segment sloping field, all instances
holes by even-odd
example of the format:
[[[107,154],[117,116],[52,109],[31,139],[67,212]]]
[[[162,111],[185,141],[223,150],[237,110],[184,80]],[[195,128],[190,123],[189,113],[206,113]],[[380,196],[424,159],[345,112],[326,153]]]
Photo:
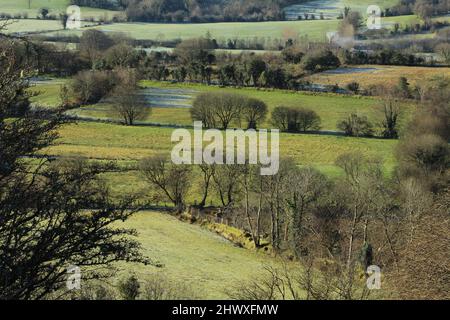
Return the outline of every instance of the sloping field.
[[[144,254],[162,264],[163,268],[157,268],[150,266],[128,264],[122,268],[123,274],[128,275],[134,271],[141,280],[159,272],[170,279],[183,284],[199,295],[196,299],[227,299],[225,291],[236,284],[249,280],[254,276],[260,274],[266,265],[278,265],[279,263],[267,255],[249,250],[237,247],[219,236],[196,225],[191,225],[166,214],[151,212],[142,212],[135,215],[124,223],[125,227],[137,229],[139,234],[138,239],[142,245]]]
[[[46,154],[60,156],[80,156],[100,160],[108,160],[135,161],[156,154],[161,154],[170,157],[170,152],[175,144],[171,143],[171,135],[174,129],[170,128],[146,127],[128,127],[119,125],[83,122],[78,124],[68,125],[60,129],[61,137],[58,141],[58,144],[42,151]],[[293,158],[298,165],[310,165],[332,175],[338,174],[339,170],[335,167],[334,162],[339,155],[353,151],[359,151],[366,155],[377,156],[385,160],[385,167],[388,172],[394,167],[395,163],[393,152],[397,141],[389,140],[362,138],[354,138],[330,135],[307,134],[307,135],[282,133],[280,137],[280,156]]]

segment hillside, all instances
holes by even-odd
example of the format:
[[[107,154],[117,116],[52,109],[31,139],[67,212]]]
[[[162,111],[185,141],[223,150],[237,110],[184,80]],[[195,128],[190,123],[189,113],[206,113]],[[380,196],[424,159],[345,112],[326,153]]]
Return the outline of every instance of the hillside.
[[[149,266],[137,265],[133,266],[127,265],[118,276],[134,272],[143,280],[157,273],[162,274],[171,280],[185,285],[198,295],[197,299],[227,299],[226,291],[240,283],[247,281],[263,271],[264,266],[281,264],[280,262],[263,253],[259,253],[238,247],[221,237],[199,226],[182,222],[167,214],[154,212],[142,212],[135,215],[123,225],[127,227],[134,228],[139,232],[138,240],[142,245],[146,255],[163,265],[162,269]]]

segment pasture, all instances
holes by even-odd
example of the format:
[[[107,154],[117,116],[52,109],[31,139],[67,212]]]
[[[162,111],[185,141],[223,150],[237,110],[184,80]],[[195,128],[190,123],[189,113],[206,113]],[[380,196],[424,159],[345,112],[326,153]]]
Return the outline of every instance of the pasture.
[[[364,89],[371,85],[389,84],[390,86],[397,85],[400,77],[406,77],[409,83],[413,86],[420,82],[439,76],[445,76],[450,77],[450,68],[415,67],[401,66],[386,66],[360,65],[362,66],[342,68],[316,74],[307,78],[312,82],[327,85],[331,85],[338,84],[341,88],[352,82],[358,82]]]
[[[199,295],[195,299],[227,299],[226,290],[246,281],[263,272],[264,266],[281,266],[280,262],[267,255],[238,247],[219,236],[199,226],[182,222],[167,214],[152,212],[139,212],[123,224],[124,227],[136,229],[139,233],[138,238],[142,245],[144,254],[162,264],[162,269],[150,266],[126,264],[117,266],[120,270],[117,277],[129,275],[133,272],[141,279],[145,279],[154,274],[161,273],[170,280],[181,283]]]
[[[322,131],[335,131],[337,122],[351,113],[357,113],[361,115],[365,115],[376,124],[381,118],[379,99],[373,97],[347,96],[332,94],[287,91],[283,90],[263,90],[252,88],[224,88],[217,86],[209,86],[197,84],[174,84],[167,82],[146,81],[141,82],[142,89],[141,94],[145,95],[148,105],[152,107],[152,114],[143,122],[157,124],[191,126],[192,122],[189,109],[195,96],[203,92],[226,92],[235,93],[262,100],[268,105],[269,112],[278,106],[299,107],[312,109],[322,118]],[[53,82],[45,82],[35,86],[33,90],[40,92],[39,96],[33,98],[33,102],[48,106],[58,105],[58,97],[61,80]],[[99,119],[107,119],[113,117],[111,110],[111,104],[108,99],[101,103],[86,106],[70,111],[78,116]],[[407,121],[416,106],[410,102],[401,102],[403,111],[401,124]],[[270,113],[262,127],[271,128]],[[392,76],[397,82],[400,75],[396,78]]]
[[[327,32],[336,31],[340,20],[309,20],[307,21],[280,21],[258,22],[238,22],[216,23],[189,24],[181,23],[116,23],[91,27],[108,33],[119,32],[124,33],[135,39],[144,40],[155,40],[160,41],[178,39],[183,39],[204,36],[208,33],[214,38],[218,40],[237,39],[254,39],[256,38],[269,40],[271,39],[306,38],[313,41],[327,41]],[[382,18],[387,28],[391,28],[395,23],[404,24],[408,24],[417,19],[415,16],[403,16],[397,17]],[[80,35],[85,28],[78,30],[69,30],[52,32],[48,35],[62,35],[73,34]]]
[[[133,162],[152,155],[161,154],[170,157],[171,150],[174,145],[171,141],[172,128],[145,126],[139,126],[129,127],[120,125],[89,122],[82,122],[65,126],[60,131],[61,136],[55,145],[43,151],[44,154],[59,156],[79,156],[97,160],[119,160],[123,162]],[[359,151],[368,156],[378,156],[384,160],[386,171],[390,171],[395,165],[393,150],[398,141],[366,138],[355,138],[321,134],[289,134],[281,133],[280,138],[280,156],[292,158],[299,165],[309,165],[332,175],[339,175],[340,170],[333,165],[339,155],[353,151]]]

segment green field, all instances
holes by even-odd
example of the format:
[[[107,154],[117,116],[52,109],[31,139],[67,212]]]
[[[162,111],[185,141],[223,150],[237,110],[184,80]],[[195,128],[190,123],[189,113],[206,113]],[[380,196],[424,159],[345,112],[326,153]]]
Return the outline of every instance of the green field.
[[[46,152],[50,154],[64,156],[80,156],[100,160],[107,159],[133,162],[147,156],[163,153],[169,156],[171,151],[170,137],[173,129],[161,127],[128,127],[120,125],[86,122],[67,126],[61,131],[62,136],[58,144]],[[225,91],[238,93],[260,99],[266,102],[271,109],[279,105],[312,108],[322,117],[323,130],[336,131],[336,122],[352,112],[366,115],[376,124],[380,116],[376,107],[380,103],[374,98],[336,95],[332,94],[312,94],[279,90],[265,91],[254,89],[236,89],[190,84],[175,84],[145,81],[144,85],[153,88],[187,90],[198,92],[213,91]],[[336,158],[343,153],[358,150],[367,155],[379,156],[384,159],[386,172],[390,172],[395,165],[393,150],[397,141],[387,140],[343,137],[330,134],[310,134],[306,135],[292,134],[282,134],[280,144],[280,156],[293,158],[300,165],[311,165],[331,176],[340,175],[340,171],[334,165]],[[192,126],[189,109],[185,108],[154,107],[151,116],[146,120],[151,123],[174,124]],[[58,83],[36,86],[43,94],[34,98],[35,100],[48,105],[56,104],[59,87]],[[109,104],[98,104],[71,111],[83,117],[106,118],[109,114]],[[130,185],[141,185],[142,181],[131,173],[110,176],[119,184],[118,191]],[[408,120],[414,107],[404,102],[403,107],[402,124]],[[263,126],[271,127],[268,120]]]
[[[136,229],[139,234],[138,239],[142,245],[144,254],[164,265],[162,269],[150,266],[126,264],[121,273],[129,276],[131,272],[135,272],[141,280],[159,272],[170,279],[182,283],[190,288],[200,296],[194,298],[203,299],[227,299],[225,291],[231,287],[248,280],[262,272],[264,266],[271,265],[278,265],[279,263],[267,255],[235,246],[221,237],[196,225],[192,225],[178,220],[170,215],[152,212],[142,212],[134,215],[123,226]]]
[[[29,18],[35,18],[38,14],[38,10],[41,8],[49,8],[49,15],[58,15],[66,10],[69,5],[70,1],[68,0],[31,0],[29,6],[29,0],[1,0],[0,13],[19,14],[27,13]],[[109,19],[119,12],[114,11],[95,8],[85,7],[81,7],[81,17],[84,21],[92,17],[95,18],[101,18],[105,17]]]
[[[310,40],[324,41],[327,40],[326,32],[336,31],[338,26],[339,20],[311,20],[307,21],[282,21],[260,22],[251,22],[243,23],[239,22],[217,23],[191,24],[174,24],[152,23],[118,23],[93,27],[93,28],[107,32],[120,32],[128,34],[132,38],[139,39],[160,40],[183,39],[195,37],[204,36],[208,33],[213,37],[219,40],[234,39],[234,38],[245,39],[263,38],[268,39],[283,39],[301,37],[306,37]],[[404,16],[400,17],[391,17],[383,19],[386,27],[390,27],[396,22],[402,24],[409,23],[418,19],[414,16]],[[82,30],[69,30],[51,33],[52,35],[81,34]]]
[[[44,150],[46,154],[62,156],[82,156],[91,159],[103,160],[104,159],[126,161],[135,161],[151,155],[162,154],[170,157],[171,150],[174,145],[170,141],[173,128],[143,127],[136,126],[130,127],[120,125],[86,122],[82,122],[77,124],[65,126],[61,131],[61,137],[56,145]],[[375,139],[343,137],[339,136],[310,134],[306,135],[294,134],[281,134],[280,141],[280,156],[293,158],[298,165],[310,165],[332,175],[339,174],[339,170],[334,166],[335,159],[341,154],[353,151],[360,151],[367,155],[378,156],[385,160],[385,168],[390,171],[395,165],[393,150],[398,141]]]
[[[260,90],[252,88],[234,89],[236,88],[223,88],[215,86],[210,86],[194,84],[175,84],[150,81],[144,81],[142,86],[160,89],[165,89],[194,90],[198,93],[205,92],[225,92],[236,93],[259,99],[265,102],[271,111],[278,106],[300,107],[309,108],[317,112],[322,120],[322,130],[332,131],[336,130],[336,123],[350,113],[355,112],[368,116],[372,121],[377,122],[380,116],[378,107],[379,101],[375,98],[369,97],[349,96],[345,96],[333,94],[315,94],[309,93],[278,90]],[[147,121],[155,123],[169,124],[193,125],[188,108],[162,108],[151,101],[150,102],[155,107]],[[110,107],[107,103],[93,106],[87,106],[77,110],[77,115],[98,118],[108,118]],[[414,107],[409,103],[403,103],[404,119],[408,119]],[[263,127],[271,127],[269,116]],[[49,95],[45,99],[50,99]]]
[[[54,30],[58,30],[62,29],[61,24],[59,20],[44,20],[24,19],[20,19],[9,25],[8,25],[4,31],[6,33],[33,32],[37,32]]]
[[[191,102],[195,95],[204,92],[225,92],[236,93],[259,99],[265,102],[271,111],[278,106],[301,107],[313,109],[322,118],[322,130],[332,131],[336,130],[336,123],[350,113],[355,112],[359,114],[368,116],[373,122],[377,122],[381,117],[378,107],[380,103],[378,99],[372,97],[346,96],[334,94],[316,94],[305,92],[298,92],[279,90],[260,90],[252,88],[226,88],[194,84],[172,84],[167,82],[143,81],[141,86],[159,90],[171,89],[195,91],[196,93],[192,95]],[[146,122],[175,125],[192,125],[189,108],[163,107],[156,102],[150,100],[153,110]],[[39,96],[33,98],[33,102],[49,106],[58,104],[58,97],[61,80],[35,86],[34,90],[40,92]],[[111,105],[107,103],[100,103],[95,105],[91,105],[72,111],[79,116],[103,119],[111,117]],[[407,121],[415,107],[414,104],[403,102],[402,107],[404,112],[402,122]],[[271,127],[269,116],[263,127]],[[439,71],[439,69],[429,68],[434,71]],[[323,76],[323,79],[328,79],[328,76]]]

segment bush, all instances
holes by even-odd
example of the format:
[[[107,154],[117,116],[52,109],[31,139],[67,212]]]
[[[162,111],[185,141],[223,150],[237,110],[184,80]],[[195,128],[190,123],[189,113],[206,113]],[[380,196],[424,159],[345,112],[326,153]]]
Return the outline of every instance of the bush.
[[[315,111],[308,109],[303,108],[299,108],[285,107],[281,106],[274,109],[272,113],[272,124],[276,127],[282,131],[291,132],[301,132],[316,131],[320,129],[321,120]]]
[[[362,137],[368,137],[373,136],[373,126],[369,121],[366,116],[360,116],[354,113],[350,115],[349,114],[348,118],[338,122],[337,127],[338,129],[343,131],[347,136]]]
[[[138,278],[134,275],[122,280],[119,284],[118,287],[119,292],[123,300],[137,300],[140,294],[140,284]]]
[[[448,143],[438,135],[432,134],[424,134],[417,136],[415,134],[411,134],[401,143],[398,150],[398,154],[405,167],[412,169],[416,168],[426,174],[433,172],[441,172],[447,169],[450,164],[450,149]]]
[[[325,51],[314,52],[307,55],[303,58],[302,62],[302,66],[304,70],[311,72],[319,72],[327,70],[332,69],[338,68],[341,64],[339,58],[335,55],[329,50],[323,50]]]
[[[71,85],[75,97],[78,103],[85,104],[90,104],[99,102],[103,98],[111,92],[114,87],[116,82],[113,72],[107,71],[80,71],[74,78]]]
[[[359,92],[360,84],[357,82],[351,82],[345,86],[347,90],[352,92],[356,94]]]

